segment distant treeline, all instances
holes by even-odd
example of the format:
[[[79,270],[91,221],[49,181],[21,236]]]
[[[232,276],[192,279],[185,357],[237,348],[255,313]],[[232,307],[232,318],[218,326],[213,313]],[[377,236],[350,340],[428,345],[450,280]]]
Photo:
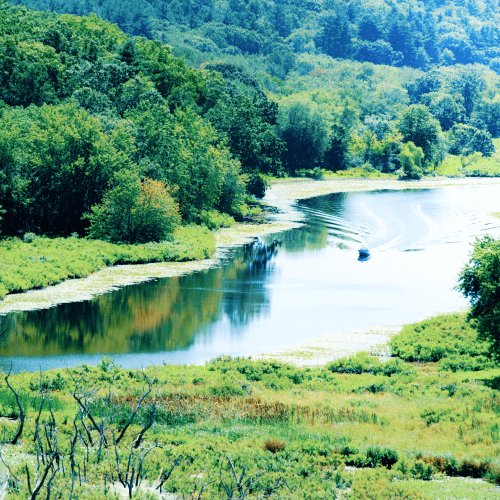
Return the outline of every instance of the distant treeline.
[[[500,8],[497,0],[487,0],[480,2],[473,0],[438,0],[397,2],[393,0],[250,0],[132,0],[125,2],[114,0],[12,0],[36,9],[83,15],[93,12],[119,25],[121,29],[133,35],[159,39],[178,47],[182,45],[202,53],[258,55],[263,60],[267,72],[282,78],[295,65],[295,55],[300,53],[323,54],[336,58],[344,58],[396,66],[407,66],[426,70],[432,64],[485,64],[496,70],[500,70]]]

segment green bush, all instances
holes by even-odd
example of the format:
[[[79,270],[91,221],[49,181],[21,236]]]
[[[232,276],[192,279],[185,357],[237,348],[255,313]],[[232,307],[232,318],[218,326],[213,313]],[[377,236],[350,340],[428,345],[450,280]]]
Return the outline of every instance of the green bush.
[[[368,462],[371,467],[376,467],[380,465],[389,469],[398,461],[398,453],[393,449],[387,446],[383,446],[375,445],[376,446],[369,447],[366,453],[366,457]]]
[[[439,371],[450,371],[454,372],[461,371],[479,371],[494,368],[496,365],[491,359],[485,356],[481,355],[475,357],[464,355],[455,355],[443,358],[438,363],[438,367]]]
[[[249,178],[246,188],[247,192],[257,198],[263,198],[266,190],[269,185],[265,179],[258,173],[253,173]]]
[[[233,217],[227,214],[221,213],[216,210],[211,210],[209,211],[201,211],[199,219],[200,219],[200,223],[204,225],[208,228],[212,230],[218,229],[222,227],[230,227],[236,223]]]
[[[414,478],[428,481],[431,480],[433,475],[436,471],[435,467],[431,464],[426,463],[421,460],[416,461],[411,469],[411,473]]]
[[[359,352],[354,356],[347,358],[341,358],[327,365],[327,369],[334,373],[346,373],[353,374],[370,373],[376,375],[390,376],[394,374],[410,374],[414,372],[414,368],[397,359],[391,359],[386,362],[382,362],[365,352]]]
[[[352,500],[385,500],[389,499],[398,500],[423,500],[429,498],[417,490],[409,487],[403,483],[393,481],[393,475],[384,469],[377,468],[373,470],[364,470],[357,473],[351,486],[352,492],[349,498]]]
[[[406,361],[435,362],[450,356],[467,356],[471,357],[482,356],[488,356],[488,343],[477,341],[477,332],[465,321],[465,314],[456,313],[454,314],[437,316],[414,324],[405,325],[399,334],[393,337],[390,342],[393,355]]]

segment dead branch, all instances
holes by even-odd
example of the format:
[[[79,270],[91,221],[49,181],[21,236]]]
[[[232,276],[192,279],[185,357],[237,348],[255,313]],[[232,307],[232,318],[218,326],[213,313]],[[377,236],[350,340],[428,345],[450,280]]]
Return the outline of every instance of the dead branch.
[[[13,393],[16,399],[17,404],[19,409],[19,428],[14,438],[10,442],[10,444],[15,445],[19,439],[22,434],[24,425],[25,418],[25,414],[19,399],[19,395],[21,388],[20,388],[16,392],[8,380],[11,374],[12,370],[12,362],[9,371],[5,378],[6,383],[8,387]]]
[[[156,488],[161,494],[162,490],[163,484],[168,480],[175,468],[175,467],[179,465],[182,460],[182,455],[181,455],[176,458],[175,458],[172,466],[168,472],[163,471],[159,478],[159,484]]]
[[[156,403],[155,405],[153,402],[151,410],[148,424],[143,428],[137,437],[134,441],[133,446],[134,448],[138,448],[140,446],[142,439],[144,435],[152,426],[154,422],[155,418]]]
[[[141,397],[137,403],[127,423],[122,430],[116,441],[116,445],[120,442],[129,426],[130,426],[141,405],[145,398],[149,395],[152,390],[152,388],[157,379],[157,375],[158,371],[157,371],[152,381],[151,381],[147,375],[143,373],[144,378],[148,384],[148,389]]]

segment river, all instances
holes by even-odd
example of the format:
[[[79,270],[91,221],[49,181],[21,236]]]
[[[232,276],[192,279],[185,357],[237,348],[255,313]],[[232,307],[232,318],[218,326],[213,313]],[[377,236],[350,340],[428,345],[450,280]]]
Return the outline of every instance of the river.
[[[275,346],[295,343],[313,337],[358,329],[372,325],[412,322],[437,312],[456,311],[468,304],[455,288],[458,271],[466,262],[473,238],[487,233],[499,237],[500,220],[490,214],[498,210],[498,186],[464,186],[420,190],[338,193],[296,202],[296,209],[305,214],[305,225],[300,228],[260,238],[253,243],[235,250],[218,267],[178,277],[159,279],[121,288],[86,301],[64,304],[48,309],[0,315],[0,363],[4,370],[12,363],[15,371],[33,371],[72,366],[83,363],[98,364],[104,354],[125,368],[167,363],[201,363],[219,355],[249,355],[263,352]],[[364,243],[371,249],[371,259],[359,262],[357,249]]]

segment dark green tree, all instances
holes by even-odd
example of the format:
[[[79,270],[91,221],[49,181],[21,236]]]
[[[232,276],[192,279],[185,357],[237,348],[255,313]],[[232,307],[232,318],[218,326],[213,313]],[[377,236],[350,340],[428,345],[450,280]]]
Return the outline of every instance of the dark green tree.
[[[343,8],[336,11],[329,11],[323,15],[319,22],[320,30],[315,40],[317,46],[321,48],[325,53],[335,58],[344,58],[348,56],[351,49],[349,21],[347,14]]]
[[[304,169],[311,169],[317,166],[322,158],[327,142],[327,129],[326,124],[318,111],[313,111],[305,104],[298,102],[281,112],[278,133],[286,145],[286,148],[282,155],[284,166],[287,172],[294,174],[297,170]]]
[[[348,165],[348,149],[352,131],[353,131],[357,118],[357,109],[352,103],[345,101],[341,112],[337,115],[331,131],[328,145],[324,155],[324,167],[329,170],[337,171],[346,169]]]
[[[411,105],[403,112],[399,121],[397,127],[403,137],[404,142],[412,142],[416,146],[422,148],[427,163],[432,163],[437,160],[437,151],[441,129],[439,123],[431,114],[427,107],[420,105]]]
[[[459,274],[458,289],[464,296],[470,300],[471,307],[467,319],[478,332],[478,339],[489,342],[492,355],[498,360],[500,359],[500,241],[488,236],[476,240],[469,260]]]

